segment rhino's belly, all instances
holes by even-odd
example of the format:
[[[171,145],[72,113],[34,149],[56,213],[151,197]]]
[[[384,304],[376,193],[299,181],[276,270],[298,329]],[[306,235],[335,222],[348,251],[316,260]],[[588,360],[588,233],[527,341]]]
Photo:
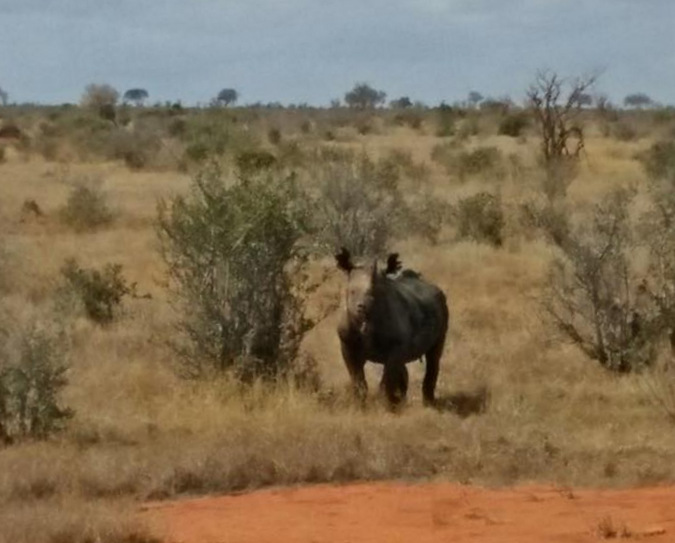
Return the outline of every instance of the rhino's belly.
[[[395,361],[399,363],[406,363],[419,360],[431,347],[427,342],[412,342],[407,344],[403,344],[394,341],[390,342],[384,342],[376,347],[366,348],[365,357],[368,361],[379,364],[384,364],[389,361]]]

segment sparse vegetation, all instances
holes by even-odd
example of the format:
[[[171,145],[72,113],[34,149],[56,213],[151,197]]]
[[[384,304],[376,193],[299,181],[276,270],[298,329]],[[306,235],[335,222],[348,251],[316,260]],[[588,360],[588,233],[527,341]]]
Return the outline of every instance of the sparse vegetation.
[[[524,129],[528,126],[529,122],[528,118],[524,113],[507,114],[500,122],[498,132],[500,134],[516,138],[521,136]]]
[[[72,416],[72,411],[60,405],[59,395],[67,383],[64,339],[52,330],[33,322],[23,328],[19,325],[10,326],[0,331],[0,337],[5,336],[0,352],[0,446],[24,438],[44,439],[63,427],[63,423]]]
[[[107,324],[113,321],[121,306],[123,300],[125,296],[135,295],[135,284],[129,285],[122,274],[122,266],[118,264],[106,264],[101,270],[95,269],[85,269],[79,266],[75,259],[67,259],[60,271],[65,281],[63,289],[63,296],[72,296],[82,305],[87,316],[93,321],[99,324]]]
[[[297,292],[303,261],[298,244],[303,232],[303,210],[297,207],[298,193],[292,178],[247,172],[237,179],[228,179],[217,169],[206,171],[195,178],[190,198],[179,196],[160,205],[158,224],[163,253],[174,286],[181,318],[180,328],[184,335],[182,342],[176,346],[183,359],[182,371],[191,376],[201,376],[234,368],[243,379],[264,375],[276,376],[289,369],[296,356],[304,325],[302,301]]]
[[[3,439],[14,442],[0,445],[0,541],[150,541],[130,518],[139,501],[191,494],[245,490],[268,485],[426,477],[476,483],[547,482],[601,486],[675,482],[672,333],[675,298],[671,121],[654,110],[588,107],[581,96],[579,114],[589,160],[563,159],[573,165],[563,191],[541,195],[542,149],[531,125],[516,140],[498,136],[507,118],[522,114],[512,101],[485,99],[474,108],[395,103],[396,109],[265,105],[197,108],[171,103],[116,108],[115,124],[77,106],[20,106],[9,121],[31,140],[24,147],[10,133],[0,177],[0,233],[9,258],[0,257],[0,314],[0,333]],[[400,252],[402,262],[442,287],[450,301],[451,327],[438,388],[439,410],[422,410],[416,397],[395,417],[379,407],[374,389],[362,411],[342,391],[347,380],[334,339],[334,323],[341,285],[330,254],[342,243],[366,258],[390,250]],[[26,363],[35,391],[49,367],[53,393],[30,394],[21,412],[16,377],[6,371]],[[22,325],[38,314],[42,323],[55,305],[66,335]],[[83,311],[78,315],[64,310],[63,284]],[[130,278],[152,291],[152,299],[136,301]],[[418,364],[409,365],[411,395],[420,393]],[[637,138],[616,139],[618,122],[635,127]],[[310,375],[305,389],[290,374],[305,368]],[[561,317],[574,316],[568,323],[542,311],[542,299]],[[574,137],[567,142],[570,157],[577,149]],[[40,216],[23,202],[39,202]],[[37,417],[52,412],[52,424]],[[68,254],[78,259],[63,268]],[[623,197],[608,196],[621,187]]]
[[[527,94],[541,138],[541,155],[545,169],[544,191],[551,200],[565,195],[575,164],[585,146],[584,134],[580,114],[583,103],[583,98],[598,78],[594,75],[588,76],[567,82],[557,74],[553,72],[539,71],[536,76],[535,81],[530,87]],[[567,93],[563,93],[566,83],[569,87]]]
[[[501,198],[490,193],[482,192],[463,199],[459,200],[457,213],[458,233],[461,240],[465,238],[480,242],[485,242],[498,247],[502,245],[503,241],[504,218],[501,206]]]
[[[98,187],[99,183],[96,179],[87,178],[78,180],[69,195],[65,206],[61,208],[60,213],[62,220],[79,232],[99,228],[108,224],[113,220],[113,214],[108,205],[105,193]]]

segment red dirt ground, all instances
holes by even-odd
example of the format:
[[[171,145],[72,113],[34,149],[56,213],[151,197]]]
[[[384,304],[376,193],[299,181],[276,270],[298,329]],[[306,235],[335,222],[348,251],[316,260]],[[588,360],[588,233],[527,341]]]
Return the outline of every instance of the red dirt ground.
[[[379,483],[336,486],[327,485],[259,491],[247,494],[150,504],[140,514],[163,540],[179,543],[337,543],[357,542],[420,543],[443,541],[457,543],[480,542],[518,543],[569,542],[595,542],[605,539],[645,539],[656,543],[675,542],[675,486],[624,490],[575,490],[538,486],[492,489],[452,484],[427,484]]]

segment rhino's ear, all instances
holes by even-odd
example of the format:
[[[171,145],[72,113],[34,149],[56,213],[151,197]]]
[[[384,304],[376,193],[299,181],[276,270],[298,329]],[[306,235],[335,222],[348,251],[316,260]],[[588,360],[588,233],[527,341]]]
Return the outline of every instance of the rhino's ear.
[[[351,254],[346,248],[342,247],[340,252],[335,255],[336,262],[339,269],[341,269],[349,274],[355,267],[351,260]]]
[[[390,253],[387,259],[387,266],[385,271],[385,275],[393,275],[402,269],[402,265],[399,259],[399,253]]]

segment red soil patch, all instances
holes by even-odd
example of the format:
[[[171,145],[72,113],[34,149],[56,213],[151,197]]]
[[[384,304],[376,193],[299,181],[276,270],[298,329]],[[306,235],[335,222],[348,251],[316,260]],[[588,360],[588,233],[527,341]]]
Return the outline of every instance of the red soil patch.
[[[605,539],[645,539],[656,542],[675,542],[675,488],[668,487],[622,490],[574,490],[535,486],[500,489],[490,489],[449,484],[408,485],[399,483],[317,486],[259,491],[248,494],[151,504],[141,514],[165,541],[185,543],[329,543],[356,542],[419,543],[449,541],[456,543],[479,542],[522,543],[562,542],[595,542]]]

